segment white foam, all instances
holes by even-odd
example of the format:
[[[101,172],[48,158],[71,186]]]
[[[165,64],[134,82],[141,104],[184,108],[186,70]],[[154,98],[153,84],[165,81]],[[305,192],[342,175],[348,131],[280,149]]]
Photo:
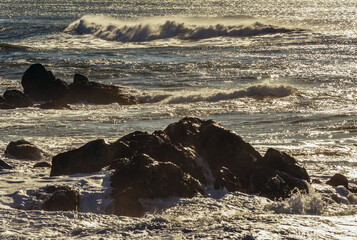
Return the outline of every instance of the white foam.
[[[161,39],[169,39],[174,38],[184,40],[198,40],[219,37],[245,37],[268,34],[273,34],[291,32],[292,30],[264,24],[257,22],[252,23],[252,19],[242,18],[238,18],[232,21],[232,19],[218,18],[207,18],[203,19],[197,18],[183,18],[171,17],[170,19],[154,17],[150,18],[133,20],[125,20],[112,18],[105,16],[99,16],[87,15],[67,26],[65,33],[84,34],[91,34],[105,40],[125,42],[140,42],[151,41]]]

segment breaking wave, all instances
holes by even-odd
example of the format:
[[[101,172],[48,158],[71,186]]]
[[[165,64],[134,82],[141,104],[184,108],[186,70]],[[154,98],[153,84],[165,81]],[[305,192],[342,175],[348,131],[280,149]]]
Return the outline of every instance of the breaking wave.
[[[258,99],[262,99],[268,97],[279,98],[288,96],[293,94],[296,90],[295,88],[288,86],[279,86],[257,85],[249,87],[245,90],[239,90],[231,92],[222,92],[214,93],[210,95],[206,96],[200,95],[192,95],[175,97],[171,97],[166,100],[169,103],[175,103],[173,104],[182,103],[191,103],[203,101],[212,102],[218,102],[218,101],[249,97]]]
[[[296,31],[292,29],[282,28],[265,24],[246,18],[237,17],[235,21],[218,18],[204,18],[199,21],[194,21],[190,18],[173,18],[169,20],[161,18],[152,18],[133,21],[127,20],[126,21],[118,19],[102,16],[93,16],[87,15],[69,25],[65,30],[66,33],[77,34],[91,34],[97,37],[105,40],[125,42],[143,42],[164,39],[169,39],[173,38],[181,40],[198,40],[219,37],[245,37],[268,34],[286,33]]]

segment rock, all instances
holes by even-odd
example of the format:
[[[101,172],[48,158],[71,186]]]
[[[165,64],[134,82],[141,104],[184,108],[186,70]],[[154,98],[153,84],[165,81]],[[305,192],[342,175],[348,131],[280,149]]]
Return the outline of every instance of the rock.
[[[69,91],[67,83],[59,79],[56,79],[52,72],[46,70],[42,64],[33,64],[26,70],[22,78],[21,84],[22,84],[25,94],[29,96],[32,100],[39,101],[43,101],[63,99],[68,96],[68,91]]]
[[[69,85],[71,98],[72,97],[76,102],[80,101],[97,104],[103,104],[118,103],[124,105],[135,104],[139,101],[134,97],[127,94],[124,94],[124,90],[120,87],[112,85],[108,85],[96,82],[92,82],[88,80],[88,78],[84,76],[79,74],[75,74],[73,83]]]
[[[47,162],[41,162],[37,163],[32,167],[37,168],[45,168],[43,167],[47,168],[51,168],[52,165]]]
[[[332,177],[330,177],[332,178],[325,183],[332,186],[337,186],[341,185],[348,189],[349,189],[348,185],[348,181],[347,177],[346,177],[343,175],[338,173],[336,174]]]
[[[41,150],[30,142],[23,140],[19,140],[15,142],[10,142],[5,151],[5,154],[17,159],[36,160],[42,159],[41,158]]]
[[[33,105],[31,99],[26,95],[20,91],[18,90],[6,90],[3,96],[7,104],[9,104],[19,108],[25,107],[29,107]]]
[[[48,211],[77,211],[79,207],[80,201],[80,196],[78,191],[70,188],[68,187],[61,187],[55,186],[49,188],[48,193],[52,193],[42,204],[42,209]]]
[[[109,146],[103,139],[99,139],[90,142],[79,148],[74,150],[63,153],[57,155],[52,158],[52,164],[50,176],[69,175],[79,173],[90,173],[100,171],[104,166],[108,166],[110,163],[108,158],[109,154]]]
[[[310,190],[310,178],[307,172],[303,167],[299,166],[295,159],[287,154],[271,148],[269,148],[263,158],[259,160],[255,163],[254,169],[250,178],[250,192],[254,193],[258,192],[262,196],[272,199],[288,198],[294,189],[298,189],[302,192],[308,193]]]
[[[44,109],[71,109],[71,107],[67,104],[63,102],[57,101],[51,101],[44,103],[39,106],[39,108]]]
[[[111,185],[113,189],[114,205],[114,213],[118,215],[137,216],[141,216],[143,213],[143,208],[139,202],[139,198],[165,198],[174,196],[183,197],[192,197],[198,193],[203,193],[200,183],[189,175],[185,173],[175,164],[168,162],[160,162],[156,161],[147,155],[138,155],[131,158],[129,162],[123,162],[122,166],[118,167],[111,177]]]
[[[0,102],[0,109],[14,109],[17,108],[13,105],[9,104],[5,102]]]
[[[13,169],[13,167],[8,164],[7,163],[0,159],[0,169]]]

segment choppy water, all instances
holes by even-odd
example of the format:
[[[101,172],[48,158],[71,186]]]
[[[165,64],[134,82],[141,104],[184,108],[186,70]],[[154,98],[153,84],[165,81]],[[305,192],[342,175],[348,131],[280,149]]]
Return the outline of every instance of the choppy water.
[[[34,143],[52,156],[97,138],[113,141],[134,130],[153,131],[162,128],[186,115],[217,120],[224,126],[237,132],[263,154],[269,146],[285,151],[293,156],[306,167],[312,178],[325,181],[336,172],[346,175],[353,183],[357,183],[357,68],[356,59],[357,7],[354,1],[313,0],[255,1],[230,0],[226,1],[180,1],[58,0],[2,0],[0,6],[0,92],[13,88],[21,89],[21,75],[33,63],[41,62],[58,77],[66,81],[72,81],[74,73],[86,74],[91,80],[127,86],[128,91],[140,97],[146,103],[133,106],[76,104],[71,106],[74,110],[44,110],[33,108],[0,111],[0,149],[4,150],[8,142],[24,138]],[[142,219],[129,218],[98,214],[97,200],[109,192],[107,184],[103,178],[108,172],[85,176],[49,178],[49,171],[31,169],[33,164],[1,157],[17,168],[0,172],[1,211],[0,238],[77,238],[82,237],[91,238],[242,238],[247,235],[260,239],[356,239],[357,230],[356,199],[339,188],[330,188],[314,183],[317,193],[311,196],[298,196],[279,205],[257,197],[237,193],[213,192],[205,198],[160,200],[148,204],[156,210]],[[12,209],[8,207],[31,197],[27,191],[58,181],[81,187],[81,198],[89,200],[80,213],[55,213]],[[325,203],[328,196],[340,199],[339,203]]]

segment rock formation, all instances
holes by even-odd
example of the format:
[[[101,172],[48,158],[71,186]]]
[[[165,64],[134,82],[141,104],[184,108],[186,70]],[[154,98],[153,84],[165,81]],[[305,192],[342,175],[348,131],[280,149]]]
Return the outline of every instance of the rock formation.
[[[19,141],[9,143],[5,151],[5,154],[9,155],[9,156],[17,159],[32,160],[37,160],[41,159],[41,150],[33,144],[27,141],[23,140],[17,140]]]

